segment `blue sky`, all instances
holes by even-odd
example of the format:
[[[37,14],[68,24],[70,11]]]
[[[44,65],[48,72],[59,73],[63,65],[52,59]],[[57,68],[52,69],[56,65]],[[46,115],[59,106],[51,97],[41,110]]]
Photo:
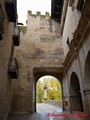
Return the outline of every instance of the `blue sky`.
[[[37,12],[35,11],[39,11],[42,13],[40,14],[45,14],[45,13],[47,10],[50,14],[51,12],[50,13],[51,9],[51,0],[17,0],[17,4],[18,16],[18,22],[21,22],[25,24],[27,19],[27,12],[28,10],[32,10],[32,13],[34,14]]]

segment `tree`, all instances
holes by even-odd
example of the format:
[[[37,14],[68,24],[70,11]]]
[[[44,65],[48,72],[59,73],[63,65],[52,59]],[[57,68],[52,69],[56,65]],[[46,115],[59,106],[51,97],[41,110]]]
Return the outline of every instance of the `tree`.
[[[61,100],[62,96],[61,98],[61,87],[60,83],[56,78],[52,77],[44,77],[42,81],[39,80],[36,87],[37,93],[36,91],[37,95],[37,102],[41,103],[44,102],[44,89],[43,89],[46,84],[47,88],[47,99],[50,100]]]
[[[51,100],[61,100],[61,88],[60,83],[56,78],[52,77],[51,80],[49,77],[48,82],[49,82],[48,86],[49,84],[48,89],[48,99]]]
[[[42,82],[40,81],[38,81],[36,88],[36,94],[37,98],[36,99],[38,103],[43,103],[44,101],[44,93],[42,85]]]

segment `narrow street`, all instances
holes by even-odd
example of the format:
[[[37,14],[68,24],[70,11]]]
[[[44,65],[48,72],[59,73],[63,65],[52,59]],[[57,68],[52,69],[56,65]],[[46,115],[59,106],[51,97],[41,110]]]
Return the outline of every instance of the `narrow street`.
[[[55,107],[51,105],[43,103],[37,103],[37,113],[46,114],[51,113],[55,113],[62,112],[62,108]]]
[[[54,106],[43,103],[40,104],[39,102],[37,105],[37,112],[36,113],[26,114],[18,114],[10,115],[8,118],[8,120],[90,120],[86,117],[79,117],[73,116],[68,112],[62,112],[62,109],[57,107],[54,107]]]

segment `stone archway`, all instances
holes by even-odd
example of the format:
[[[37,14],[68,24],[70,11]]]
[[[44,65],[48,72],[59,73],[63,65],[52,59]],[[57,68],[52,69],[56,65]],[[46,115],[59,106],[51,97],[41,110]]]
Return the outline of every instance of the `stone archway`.
[[[80,86],[78,77],[76,73],[74,71],[71,75],[70,82],[70,106],[71,112],[76,111],[83,111],[82,98],[81,97]]]
[[[89,51],[86,58],[85,62],[84,73],[84,91],[85,99],[86,103],[85,101],[86,106],[85,104],[86,111],[90,113],[90,51]]]
[[[59,80],[55,77],[50,75],[46,75],[42,77],[37,81],[36,86],[36,110],[39,114],[41,110],[41,105],[43,109],[43,106],[52,105],[56,107],[57,107],[57,110],[59,107],[61,112],[62,110],[62,93],[60,80]],[[42,110],[45,110],[45,106],[44,109]]]
[[[34,81],[35,85],[34,84],[35,88],[34,90],[35,90],[34,94],[35,92],[34,96],[35,100],[34,103],[35,111],[36,113],[36,84],[39,79],[40,78],[46,75],[49,75],[54,77],[58,79],[59,80],[60,80],[61,85],[62,97],[63,99],[63,94],[62,83],[62,79],[64,68],[63,67],[57,68],[53,67],[55,68],[51,67],[43,67],[39,68],[34,68],[33,71],[34,78],[35,82]]]

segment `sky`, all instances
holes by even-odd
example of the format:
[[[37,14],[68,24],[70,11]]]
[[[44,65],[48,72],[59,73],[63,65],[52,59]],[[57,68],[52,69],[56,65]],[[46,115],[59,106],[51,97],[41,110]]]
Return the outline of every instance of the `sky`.
[[[24,26],[26,24],[27,16],[27,11],[30,10],[31,10],[34,15],[36,12],[36,11],[40,11],[42,13],[40,14],[45,14],[46,11],[50,13],[52,12],[50,12],[51,10],[51,0],[17,0],[17,4],[18,18],[18,22],[23,23],[24,23]]]

